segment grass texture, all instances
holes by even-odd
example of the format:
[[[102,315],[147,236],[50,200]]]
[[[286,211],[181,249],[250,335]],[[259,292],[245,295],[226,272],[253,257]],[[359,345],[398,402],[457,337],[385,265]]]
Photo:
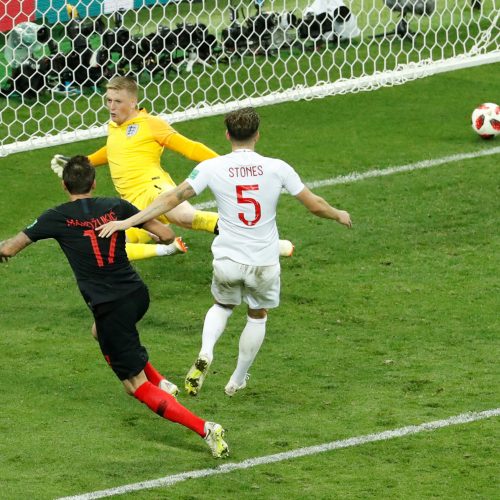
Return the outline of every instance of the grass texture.
[[[181,394],[180,401],[201,416],[225,425],[233,462],[260,456],[498,407],[499,298],[498,221],[500,198],[498,154],[427,169],[316,189],[318,193],[336,206],[349,210],[355,223],[352,231],[312,216],[287,194],[282,197],[277,211],[281,236],[296,243],[296,255],[282,262],[282,304],[269,315],[267,337],[252,369],[248,388],[229,400],[222,392],[236,361],[238,338],[245,321],[244,309],[237,309],[217,347],[210,373],[198,399]],[[0,338],[1,367],[0,460],[2,499],[48,499],[98,490],[218,465],[201,439],[180,426],[162,420],[125,394],[102,358],[90,334],[91,318],[78,292],[67,263],[55,242],[39,242],[0,268],[2,334]],[[469,128],[470,113],[479,102],[498,100],[498,64],[450,73],[374,92],[262,108],[260,153],[285,159],[308,181],[494,148],[499,140],[483,141]],[[426,433],[180,483],[174,486],[122,495],[130,499],[237,499],[494,498],[498,491],[498,418]],[[210,235],[179,230],[190,246],[188,255],[137,262],[135,266],[150,288],[153,304],[139,328],[153,363],[179,386],[199,349],[202,320],[212,301],[209,288],[211,273]],[[53,153],[88,154],[103,145],[103,139],[1,158],[0,240],[15,234],[48,207],[64,201],[64,195],[48,164]],[[222,153],[228,150],[221,117],[178,124],[177,129]],[[194,165],[166,151],[163,165],[180,183]],[[97,195],[114,194],[106,167],[98,170]]]

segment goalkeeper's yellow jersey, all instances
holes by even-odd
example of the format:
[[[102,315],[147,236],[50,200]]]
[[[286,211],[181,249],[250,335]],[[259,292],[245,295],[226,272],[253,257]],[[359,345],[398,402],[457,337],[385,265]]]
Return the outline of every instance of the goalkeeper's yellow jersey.
[[[119,125],[111,121],[108,127],[107,145],[87,157],[93,166],[108,163],[112,180],[116,189],[122,198],[133,199],[139,193],[150,188],[151,184],[155,181],[166,181],[175,185],[168,173],[161,168],[160,160],[164,147],[177,152],[188,158],[198,162],[218,156],[214,151],[198,142],[192,141],[183,136],[162,119],[150,114],[142,108],[137,116]]]

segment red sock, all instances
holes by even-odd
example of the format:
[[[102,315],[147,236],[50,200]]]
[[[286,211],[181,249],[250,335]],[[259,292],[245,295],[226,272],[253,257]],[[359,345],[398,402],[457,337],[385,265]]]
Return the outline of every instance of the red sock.
[[[144,403],[152,410],[162,417],[174,422],[178,423],[198,433],[201,437],[205,437],[205,421],[192,413],[178,402],[174,397],[161,390],[150,382],[148,381],[144,383],[135,391],[134,396],[139,400]]]
[[[161,381],[162,380],[166,378],[160,374],[152,365],[148,360],[144,369],[145,374],[147,378],[153,385],[158,386]]]

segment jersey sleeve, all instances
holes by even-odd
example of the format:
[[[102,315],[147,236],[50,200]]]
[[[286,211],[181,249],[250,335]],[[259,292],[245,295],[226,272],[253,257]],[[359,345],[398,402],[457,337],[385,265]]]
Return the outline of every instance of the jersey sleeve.
[[[200,142],[193,141],[178,133],[172,135],[167,146],[171,150],[176,152],[191,160],[199,162],[209,159],[217,157],[218,154]]]
[[[194,190],[197,195],[201,193],[208,185],[209,178],[208,169],[206,165],[202,163],[195,167],[190,174],[186,180],[191,186]]]
[[[291,166],[284,162],[280,169],[283,173],[282,183],[284,188],[293,196],[298,195],[305,187],[299,176],[295,170]]]
[[[163,120],[157,117],[151,117],[149,122],[154,139],[161,145],[194,161],[201,162],[218,156],[218,154],[203,144],[187,138],[178,132],[169,124]]]
[[[38,217],[33,223],[26,227],[23,231],[30,240],[34,242],[44,239],[53,238],[57,236],[56,231],[56,227],[54,223],[53,212],[52,210],[48,210]]]
[[[107,159],[107,146],[104,146],[95,152],[87,156],[91,165],[95,167],[101,165],[106,164],[108,160]]]

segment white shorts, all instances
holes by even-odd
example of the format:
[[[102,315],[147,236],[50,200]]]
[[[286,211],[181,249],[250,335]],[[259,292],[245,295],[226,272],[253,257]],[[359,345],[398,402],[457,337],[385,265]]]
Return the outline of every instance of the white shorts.
[[[226,258],[213,260],[213,275],[211,289],[213,296],[218,303],[225,305],[240,305],[242,300],[252,309],[265,309],[274,308],[279,305],[280,289],[280,263],[269,266],[255,266],[240,264]]]

